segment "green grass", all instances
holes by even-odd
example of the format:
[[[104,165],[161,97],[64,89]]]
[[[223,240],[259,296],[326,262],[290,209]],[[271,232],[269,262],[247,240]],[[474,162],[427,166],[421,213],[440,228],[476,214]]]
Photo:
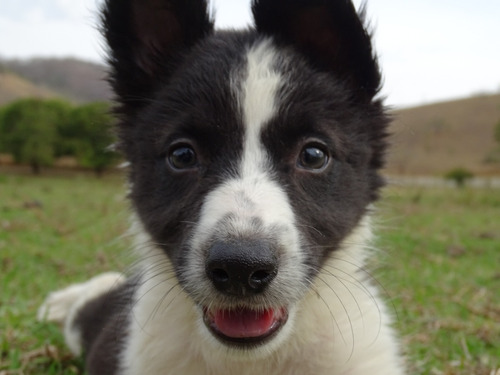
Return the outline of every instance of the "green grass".
[[[36,311],[48,292],[76,281],[83,281],[90,275],[110,269],[123,268],[119,257],[127,248],[123,235],[126,229],[127,208],[124,197],[122,179],[115,176],[102,179],[80,176],[70,178],[5,176],[0,177],[0,374],[82,374],[80,361],[71,357],[65,347],[58,328],[51,325],[38,323],[35,319]]]
[[[483,189],[444,189],[392,188],[387,190],[380,207],[382,234],[378,245],[387,252],[384,265],[380,271],[380,278],[393,299],[398,315],[398,326],[408,347],[408,352],[413,374],[460,374],[489,375],[500,366],[500,191]]]
[[[388,188],[380,205],[378,214],[380,226],[378,246],[384,251],[376,273],[397,313],[397,325],[408,353],[411,374],[488,375],[500,368],[500,294],[500,190]],[[86,176],[38,177],[0,175],[0,375],[16,375],[83,374],[81,360],[70,357],[57,326],[35,322],[36,310],[48,292],[106,270],[124,269],[128,262],[121,257],[128,254],[128,240],[122,237],[127,227],[127,204],[124,198],[124,185],[121,177],[111,176],[99,179]]]

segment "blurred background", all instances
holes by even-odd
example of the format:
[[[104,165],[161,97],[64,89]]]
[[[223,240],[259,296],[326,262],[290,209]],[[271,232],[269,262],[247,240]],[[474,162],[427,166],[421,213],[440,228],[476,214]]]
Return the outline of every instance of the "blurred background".
[[[385,171],[389,184],[378,206],[380,237],[376,246],[384,250],[381,263],[373,265],[373,275],[387,290],[387,298],[393,307],[413,374],[460,375],[500,375],[500,139],[500,0],[367,0],[367,12],[384,76],[383,95],[393,116],[391,146]],[[29,374],[83,374],[81,362],[67,353],[57,328],[34,321],[37,308],[47,292],[101,271],[126,268],[130,241],[126,234],[128,213],[121,160],[109,146],[113,143],[109,112],[111,93],[106,82],[105,51],[97,28],[100,0],[0,0],[0,375]],[[211,7],[219,28],[239,28],[251,24],[249,0],[212,0]],[[357,8],[363,1],[355,0]]]

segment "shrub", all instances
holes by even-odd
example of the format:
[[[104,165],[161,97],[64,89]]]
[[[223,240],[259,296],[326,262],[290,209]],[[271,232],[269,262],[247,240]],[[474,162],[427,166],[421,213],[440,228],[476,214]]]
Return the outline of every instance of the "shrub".
[[[445,174],[445,178],[452,181],[456,184],[457,187],[464,187],[467,181],[472,178],[474,177],[473,173],[466,169],[461,167],[459,167],[452,170],[451,170]]]

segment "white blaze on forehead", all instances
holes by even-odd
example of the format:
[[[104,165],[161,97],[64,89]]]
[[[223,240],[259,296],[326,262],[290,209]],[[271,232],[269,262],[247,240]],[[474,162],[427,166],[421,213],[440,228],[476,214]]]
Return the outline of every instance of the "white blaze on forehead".
[[[247,176],[255,173],[264,166],[266,158],[266,153],[260,139],[262,128],[276,114],[277,108],[276,99],[282,78],[280,73],[276,69],[276,63],[277,53],[269,38],[255,45],[250,48],[247,55],[247,73],[239,89],[238,97],[242,112],[245,131],[243,161],[242,159],[241,170],[242,176]]]
[[[277,71],[275,66],[277,54],[269,39],[267,39],[255,45],[250,48],[247,55],[247,73],[241,86],[239,95],[241,100],[245,124],[248,131],[258,131],[265,122],[271,119],[275,112],[275,101],[277,92],[280,86],[281,74]]]

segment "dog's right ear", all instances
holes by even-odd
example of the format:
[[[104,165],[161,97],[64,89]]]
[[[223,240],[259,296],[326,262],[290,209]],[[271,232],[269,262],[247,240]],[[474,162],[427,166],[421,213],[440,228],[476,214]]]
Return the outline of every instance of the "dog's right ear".
[[[378,91],[381,79],[376,56],[372,49],[371,36],[366,26],[364,11],[358,14],[351,0],[252,0],[252,9],[257,31],[293,46],[305,55],[313,65],[322,70],[333,73],[342,78],[360,93],[366,93],[367,98],[371,99]]]
[[[167,79],[182,53],[192,46],[199,40],[213,32],[213,21],[209,15],[206,0],[106,0],[102,10],[102,31],[109,48],[108,60],[111,66],[110,81],[121,103],[134,106],[146,101],[148,96],[154,88],[158,81]]]

